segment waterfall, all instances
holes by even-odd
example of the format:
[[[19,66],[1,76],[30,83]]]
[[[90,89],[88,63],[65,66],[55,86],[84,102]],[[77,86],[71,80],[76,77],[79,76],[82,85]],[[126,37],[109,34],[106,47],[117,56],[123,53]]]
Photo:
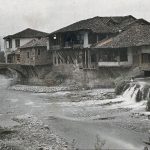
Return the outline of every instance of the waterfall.
[[[143,100],[149,100],[150,98],[150,86],[149,81],[148,83],[146,79],[146,81],[138,79],[137,79],[133,82],[132,80],[129,84],[128,82],[128,86],[124,85],[125,86],[121,88],[124,89],[122,95],[126,101],[135,102],[139,102]],[[129,88],[124,88],[124,87],[128,87]]]

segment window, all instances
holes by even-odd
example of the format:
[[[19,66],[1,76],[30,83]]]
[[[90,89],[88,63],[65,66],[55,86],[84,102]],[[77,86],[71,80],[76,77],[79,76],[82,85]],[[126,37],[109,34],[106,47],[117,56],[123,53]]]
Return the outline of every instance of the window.
[[[143,53],[142,56],[142,63],[150,63],[150,54],[146,53]]]
[[[29,54],[30,55],[28,51],[27,53],[27,58],[29,58]]]
[[[91,57],[91,61],[92,63],[97,62],[96,54],[92,54]]]
[[[15,45],[16,47],[20,47],[20,39],[16,39],[15,41]]]
[[[40,49],[38,49],[38,55],[40,55]]]
[[[97,35],[93,33],[89,33],[88,36],[88,42],[89,44],[93,44],[97,42]]]
[[[12,48],[12,40],[10,38],[9,43],[9,48]]]
[[[98,52],[100,52],[99,55],[99,61],[102,62],[117,62],[118,61],[118,57],[119,53],[118,55],[118,49],[109,49],[105,50],[105,49]]]
[[[124,62],[122,61],[128,61],[127,50],[128,49],[121,49],[120,52],[120,61]]]

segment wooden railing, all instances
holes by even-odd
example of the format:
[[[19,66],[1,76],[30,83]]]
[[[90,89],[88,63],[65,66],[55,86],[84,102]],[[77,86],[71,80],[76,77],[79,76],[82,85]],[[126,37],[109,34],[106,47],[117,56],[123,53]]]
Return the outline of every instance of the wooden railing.
[[[50,50],[58,50],[62,48],[67,48],[65,49],[70,48],[83,48],[83,44],[79,42],[65,42],[64,45],[54,45],[50,46]]]
[[[62,47],[59,45],[52,45],[54,46],[50,46],[50,50],[58,50]]]

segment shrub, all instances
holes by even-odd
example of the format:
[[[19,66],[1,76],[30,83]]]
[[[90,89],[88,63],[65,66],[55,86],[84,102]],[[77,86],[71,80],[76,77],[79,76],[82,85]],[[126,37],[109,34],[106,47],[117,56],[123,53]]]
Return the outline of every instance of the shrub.
[[[123,81],[117,85],[115,89],[116,96],[117,95],[121,95],[125,90],[129,88],[130,84],[129,81]]]
[[[142,99],[142,91],[139,89],[136,96],[136,102],[140,102]]]
[[[146,109],[148,111],[150,111],[150,99],[148,99]]]

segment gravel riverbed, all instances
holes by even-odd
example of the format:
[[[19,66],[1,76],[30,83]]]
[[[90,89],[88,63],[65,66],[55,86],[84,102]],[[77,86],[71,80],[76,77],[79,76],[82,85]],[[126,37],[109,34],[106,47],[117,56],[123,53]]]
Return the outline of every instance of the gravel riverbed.
[[[70,87],[50,87],[34,86],[14,85],[14,86],[4,89],[4,85],[0,92],[0,134],[0,145],[2,150],[48,150],[55,149],[53,150],[73,149],[71,143],[75,140],[76,145],[74,146],[80,149],[94,149],[95,138],[98,134],[101,139],[106,141],[104,148],[106,149],[111,148],[116,149],[116,148],[140,150],[145,146],[143,140],[148,140],[148,132],[150,124],[147,113],[145,113],[145,101],[138,103],[127,101],[125,97],[116,97],[113,89],[94,89],[88,90],[70,89]]]

